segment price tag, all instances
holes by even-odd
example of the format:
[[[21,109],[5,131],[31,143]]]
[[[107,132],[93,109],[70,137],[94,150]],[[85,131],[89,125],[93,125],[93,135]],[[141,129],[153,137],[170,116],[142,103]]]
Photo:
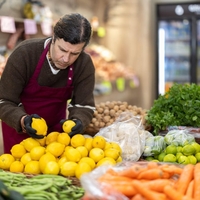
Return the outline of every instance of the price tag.
[[[0,18],[1,20],[1,30],[2,32],[11,33],[15,33],[16,31],[15,23],[14,18],[5,16],[3,16]]]
[[[31,19],[25,19],[24,22],[25,34],[29,35],[33,35],[37,33],[37,26],[35,21]]]
[[[45,20],[41,22],[41,29],[43,34],[47,36],[53,35],[52,34],[52,22],[48,20]]]

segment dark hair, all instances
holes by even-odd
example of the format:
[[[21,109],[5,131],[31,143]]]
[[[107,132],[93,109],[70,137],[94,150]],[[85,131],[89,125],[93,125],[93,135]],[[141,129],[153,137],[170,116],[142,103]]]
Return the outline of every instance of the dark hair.
[[[63,40],[72,44],[78,44],[84,42],[85,42],[84,48],[86,46],[87,46],[90,40],[91,34],[91,27],[90,23],[86,18],[81,15],[77,13],[72,13],[74,14],[69,14],[65,15],[58,21],[54,27],[54,43],[57,38],[63,39]]]

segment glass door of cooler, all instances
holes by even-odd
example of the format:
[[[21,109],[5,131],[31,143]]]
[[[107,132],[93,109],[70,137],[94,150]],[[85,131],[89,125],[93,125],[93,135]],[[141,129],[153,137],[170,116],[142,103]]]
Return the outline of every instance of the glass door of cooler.
[[[197,84],[200,84],[200,19],[198,20],[197,21]]]
[[[163,95],[174,83],[190,83],[191,53],[191,21],[184,19],[182,20],[162,20],[158,21],[158,92]],[[200,79],[200,74],[199,77]]]

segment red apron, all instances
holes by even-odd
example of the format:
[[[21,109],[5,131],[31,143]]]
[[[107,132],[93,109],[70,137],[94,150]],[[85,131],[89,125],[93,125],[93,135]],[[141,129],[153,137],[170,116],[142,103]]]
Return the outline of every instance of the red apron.
[[[31,77],[27,86],[25,87],[21,96],[21,101],[24,107],[27,114],[37,114],[45,119],[47,123],[48,127],[48,133],[55,131],[62,132],[62,128],[59,122],[61,119],[65,119],[66,117],[67,100],[71,98],[72,93],[73,89],[72,83],[73,73],[73,65],[69,66],[69,70],[68,77],[66,82],[66,86],[62,88],[52,88],[38,85],[37,78],[43,65],[47,53],[50,45],[47,45],[42,54],[32,77]],[[10,150],[13,145],[19,143],[24,139],[30,136],[27,134],[19,134],[12,128],[6,124],[2,122],[2,127],[4,147],[4,153],[10,153]]]

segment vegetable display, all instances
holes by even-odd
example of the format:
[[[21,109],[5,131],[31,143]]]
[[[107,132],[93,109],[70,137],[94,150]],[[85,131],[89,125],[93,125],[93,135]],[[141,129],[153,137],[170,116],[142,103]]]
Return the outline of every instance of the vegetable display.
[[[195,84],[185,84],[183,85],[179,84],[175,84],[163,95],[161,95],[155,100],[153,105],[150,110],[147,111],[146,122],[152,126],[154,130],[153,131],[154,135],[157,135],[159,131],[165,130],[169,126],[183,126],[200,127],[200,86],[199,86]]]

